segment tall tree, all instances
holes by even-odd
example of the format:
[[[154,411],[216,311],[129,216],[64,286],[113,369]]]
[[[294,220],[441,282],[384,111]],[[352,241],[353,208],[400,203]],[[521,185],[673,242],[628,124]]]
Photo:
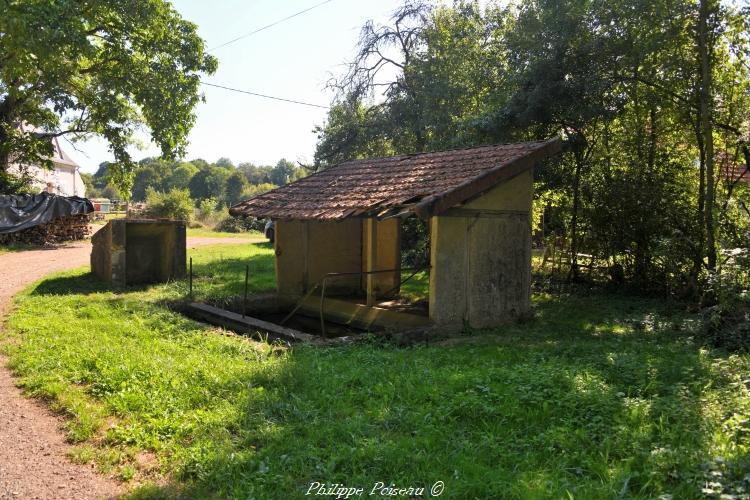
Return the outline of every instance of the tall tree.
[[[236,171],[228,177],[226,184],[226,189],[225,198],[227,205],[231,206],[238,202],[242,199],[242,194],[245,190],[247,186],[247,181],[242,172]]]
[[[699,118],[698,131],[699,144],[701,148],[701,181],[705,179],[705,184],[701,182],[700,204],[703,206],[703,221],[705,229],[707,265],[710,270],[714,270],[716,266],[716,248],[714,228],[715,182],[714,162],[713,113],[713,63],[712,36],[714,32],[711,26],[715,21],[718,8],[718,0],[699,0],[696,33],[697,58],[699,70],[698,89],[697,93]]]
[[[77,139],[94,133],[107,140],[116,160],[108,169],[112,180],[124,190],[130,187],[135,166],[127,150],[133,133],[143,124],[150,129],[151,139],[160,147],[164,157],[171,158],[184,154],[188,134],[195,120],[194,108],[201,98],[198,92],[200,73],[214,73],[217,60],[208,54],[194,24],[184,20],[167,0],[0,0],[0,151],[0,190],[8,187],[8,168],[11,163],[50,165],[46,157],[52,154],[51,137],[67,135]]]

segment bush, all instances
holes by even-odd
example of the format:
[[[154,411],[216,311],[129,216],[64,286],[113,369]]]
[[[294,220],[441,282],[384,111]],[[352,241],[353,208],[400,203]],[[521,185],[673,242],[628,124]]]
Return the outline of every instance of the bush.
[[[247,218],[228,216],[221,221],[216,227],[216,231],[236,233],[251,231],[256,231],[263,232],[265,227],[266,221],[262,219],[258,219],[249,217]]]
[[[194,212],[194,204],[187,189],[175,189],[165,193],[159,192],[152,188],[148,188],[146,195],[147,208],[146,213],[149,217],[160,218],[167,218],[179,220],[189,221]]]
[[[228,216],[228,208],[221,209],[222,204],[214,198],[207,198],[200,201],[198,211],[198,219],[203,226],[214,229],[224,218]]]
[[[210,216],[217,211],[219,206],[219,202],[214,198],[207,198],[200,200],[198,207],[200,216],[202,218]]]
[[[750,303],[745,297],[737,297],[736,299],[722,302],[703,311],[703,328],[699,336],[704,343],[714,347],[724,348],[729,351],[740,352],[750,352]]]

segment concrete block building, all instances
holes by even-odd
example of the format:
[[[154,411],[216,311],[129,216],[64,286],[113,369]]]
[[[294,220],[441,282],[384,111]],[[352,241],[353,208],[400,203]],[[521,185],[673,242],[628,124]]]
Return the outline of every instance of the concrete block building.
[[[184,277],[186,273],[186,227],[184,221],[138,219],[112,219],[92,237],[91,267],[94,274],[104,281],[119,285],[128,285],[163,282]]]
[[[561,151],[560,139],[479,147],[448,151],[349,161],[326,169],[303,179],[239,203],[230,209],[232,215],[273,219],[276,225],[275,236],[276,272],[278,294],[289,297],[305,297],[325,283],[325,300],[334,296],[346,299],[330,310],[341,315],[376,317],[381,312],[391,320],[394,316],[383,302],[398,292],[401,276],[401,221],[408,217],[420,217],[428,224],[430,236],[429,303],[426,322],[439,326],[469,325],[477,328],[499,325],[530,311],[531,221],[534,165]],[[405,327],[416,323],[409,319],[402,322]]]

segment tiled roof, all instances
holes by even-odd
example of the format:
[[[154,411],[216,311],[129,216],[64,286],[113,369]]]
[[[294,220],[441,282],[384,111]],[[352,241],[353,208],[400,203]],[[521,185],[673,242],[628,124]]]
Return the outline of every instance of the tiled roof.
[[[750,170],[744,166],[737,166],[723,169],[720,173],[720,177],[725,180],[732,182],[741,182],[746,183],[750,182]]]
[[[437,213],[478,194],[503,181],[531,167],[536,163],[560,151],[560,140],[556,138],[550,140],[488,146],[448,151],[349,161],[337,165],[302,179],[237,204],[229,210],[232,215],[279,219],[316,220],[335,220],[359,216],[380,216],[401,210],[410,211],[424,216]]]

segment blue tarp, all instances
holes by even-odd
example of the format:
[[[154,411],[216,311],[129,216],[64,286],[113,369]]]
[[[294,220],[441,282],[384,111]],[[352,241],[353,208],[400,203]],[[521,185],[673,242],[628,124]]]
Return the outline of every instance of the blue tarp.
[[[6,234],[16,232],[49,222],[57,218],[94,212],[93,204],[87,199],[75,196],[67,197],[46,193],[34,195],[0,195],[0,234]]]

